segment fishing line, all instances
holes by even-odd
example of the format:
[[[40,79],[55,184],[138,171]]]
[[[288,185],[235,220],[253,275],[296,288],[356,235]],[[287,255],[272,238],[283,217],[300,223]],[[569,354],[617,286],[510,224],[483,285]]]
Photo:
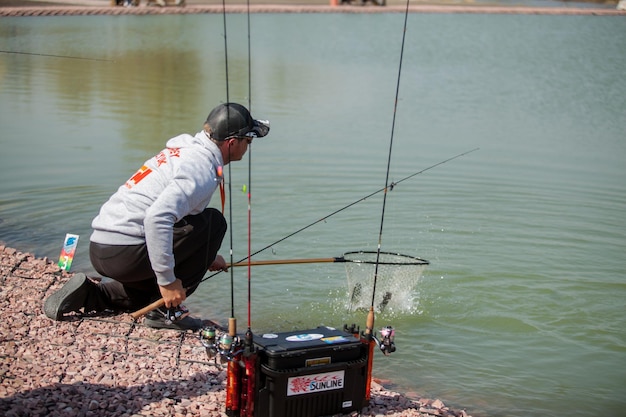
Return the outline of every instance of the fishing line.
[[[409,4],[410,0],[407,0],[404,21],[403,33],[400,54],[396,90],[394,103],[392,123],[389,147],[385,183],[382,208],[377,249],[376,263],[373,283],[371,303],[371,311],[374,308],[376,287],[378,278],[379,262],[382,243],[382,239],[386,205],[387,195],[387,189],[389,185],[389,176],[395,128],[397,108],[400,86],[404,50],[408,17]]]
[[[106,59],[92,58],[83,57],[69,56],[49,54],[35,53],[24,52],[16,51],[12,51],[0,50],[0,53],[15,54],[35,56],[51,57],[58,58],[70,59],[85,60],[91,61],[112,62],[116,61]]]

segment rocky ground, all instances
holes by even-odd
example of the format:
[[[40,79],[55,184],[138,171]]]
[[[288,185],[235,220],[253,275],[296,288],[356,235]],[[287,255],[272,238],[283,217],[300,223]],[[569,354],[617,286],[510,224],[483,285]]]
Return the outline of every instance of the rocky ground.
[[[122,417],[157,416],[188,416],[217,417],[225,416],[226,370],[208,358],[196,333],[150,329],[125,314],[107,317],[77,317],[72,321],[55,322],[48,319],[42,311],[43,300],[70,278],[71,274],[61,271],[54,262],[0,245],[0,304],[1,308],[0,335],[0,415],[8,417],[35,416],[105,416]],[[413,398],[387,389],[378,381],[373,381],[370,401],[360,414],[355,412],[347,416],[423,416],[458,417],[467,415],[466,411],[450,409],[440,400]]]

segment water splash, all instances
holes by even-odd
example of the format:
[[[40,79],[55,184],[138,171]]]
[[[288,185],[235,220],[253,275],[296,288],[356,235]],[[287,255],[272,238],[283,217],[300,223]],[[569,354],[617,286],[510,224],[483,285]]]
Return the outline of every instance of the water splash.
[[[373,305],[376,312],[393,315],[414,314],[419,311],[419,293],[417,287],[427,264],[404,263],[401,255],[386,255],[378,266],[376,282],[376,288]],[[374,275],[376,271],[376,264],[368,261],[346,263],[347,281],[347,303],[346,307],[347,311],[369,310],[372,302],[372,296],[374,289]]]

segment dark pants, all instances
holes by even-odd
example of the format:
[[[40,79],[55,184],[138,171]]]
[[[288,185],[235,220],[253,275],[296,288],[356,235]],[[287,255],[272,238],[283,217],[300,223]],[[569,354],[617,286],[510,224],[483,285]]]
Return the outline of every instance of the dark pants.
[[[106,277],[112,278],[113,281],[103,281],[100,287],[106,306],[98,305],[86,306],[98,311],[106,308],[130,310],[141,308],[162,297],[149,259],[146,244],[128,246],[114,245],[104,245],[90,242],[90,260],[96,271]],[[194,292],[216,257],[227,229],[225,218],[217,209],[207,208],[201,214],[187,216],[173,226],[173,249],[175,261],[175,276],[181,280],[188,296]]]

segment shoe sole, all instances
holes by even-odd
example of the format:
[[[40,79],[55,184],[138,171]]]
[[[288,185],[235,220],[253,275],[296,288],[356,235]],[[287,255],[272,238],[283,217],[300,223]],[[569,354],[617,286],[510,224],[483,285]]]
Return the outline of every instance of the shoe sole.
[[[88,279],[84,274],[80,273],[73,276],[63,287],[46,299],[44,306],[44,313],[50,319],[58,321],[62,319],[64,312],[61,308],[67,298],[82,288],[86,283]]]

